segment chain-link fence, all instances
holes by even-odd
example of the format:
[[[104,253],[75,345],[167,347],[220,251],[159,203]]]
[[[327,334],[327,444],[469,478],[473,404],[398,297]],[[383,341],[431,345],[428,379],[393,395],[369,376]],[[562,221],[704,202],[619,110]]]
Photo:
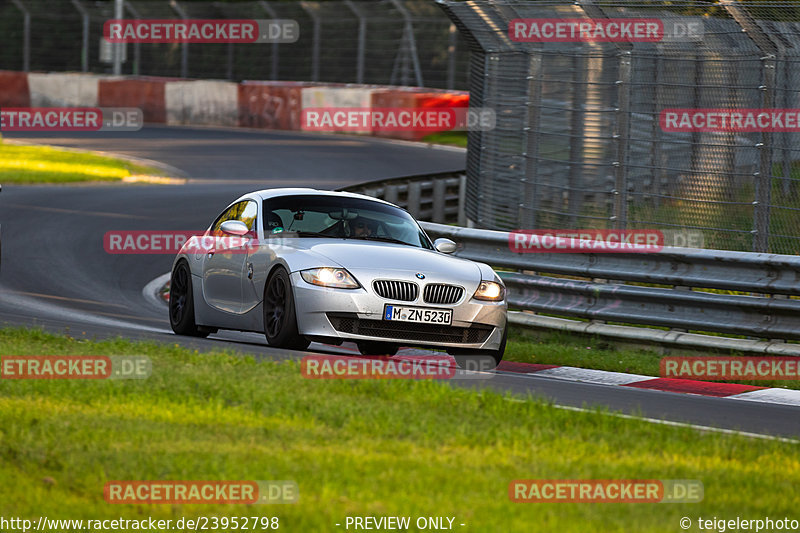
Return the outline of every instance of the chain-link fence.
[[[470,51],[451,22],[432,0],[366,0],[218,2],[169,0],[129,0],[124,2],[124,19],[293,19],[300,24],[300,36],[298,42],[281,44],[125,44],[123,74],[240,80],[286,80],[419,86],[449,89],[466,89]],[[62,0],[0,0],[0,68],[9,70],[111,72],[110,46],[102,47],[103,24],[114,17],[114,1]]]
[[[579,0],[573,3],[516,0],[480,2],[439,1],[473,48],[470,90],[472,106],[495,108],[498,118],[495,131],[469,133],[467,216],[478,226],[495,229],[536,228],[687,228],[704,230],[706,248],[800,253],[800,132],[774,132],[782,123],[755,128],[710,126],[711,115],[739,110],[746,119],[774,109],[793,109],[795,119],[800,105],[800,8],[797,3],[664,1]],[[615,42],[560,39],[541,34],[543,19],[574,20],[609,25],[613,20],[654,20],[664,27],[659,40],[621,39]],[[670,127],[663,119],[676,109],[685,111],[671,116],[691,117],[690,127]],[[510,24],[523,18],[520,35]]]

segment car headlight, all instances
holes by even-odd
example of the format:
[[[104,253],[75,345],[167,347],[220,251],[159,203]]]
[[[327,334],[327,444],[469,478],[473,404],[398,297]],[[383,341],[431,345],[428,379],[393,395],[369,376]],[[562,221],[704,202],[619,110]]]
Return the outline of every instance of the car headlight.
[[[302,279],[308,283],[321,286],[333,288],[351,289],[360,288],[359,284],[347,270],[340,268],[333,268],[326,267],[322,268],[317,268],[306,270],[300,272]]]
[[[502,301],[505,296],[505,287],[499,283],[492,281],[482,281],[474,295],[473,298],[486,301]]]

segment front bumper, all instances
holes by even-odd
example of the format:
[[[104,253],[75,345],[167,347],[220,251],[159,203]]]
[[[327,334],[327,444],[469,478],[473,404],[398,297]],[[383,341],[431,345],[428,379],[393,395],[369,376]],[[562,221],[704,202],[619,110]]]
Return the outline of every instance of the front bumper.
[[[394,344],[484,350],[497,350],[500,346],[506,324],[507,306],[505,302],[483,302],[465,297],[462,302],[455,305],[438,305],[425,303],[420,300],[412,302],[400,302],[384,299],[365,289],[331,289],[310,284],[304,281],[298,271],[290,275],[293,284],[299,333],[306,336],[332,338],[357,341],[362,340],[386,342]],[[452,322],[450,326],[387,321],[383,319],[385,304],[453,310]]]

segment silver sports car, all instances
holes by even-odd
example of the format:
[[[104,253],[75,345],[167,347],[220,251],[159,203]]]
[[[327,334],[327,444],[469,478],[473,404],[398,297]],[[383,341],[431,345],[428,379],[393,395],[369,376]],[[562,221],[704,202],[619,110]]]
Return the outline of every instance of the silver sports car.
[[[336,345],[353,340],[364,355],[395,355],[399,345],[432,347],[445,350],[460,360],[491,356],[495,365],[502,359],[506,342],[506,290],[501,280],[488,265],[454,257],[455,243],[445,238],[432,241],[409,213],[393,204],[362,195],[306,189],[269,189],[243,195],[221,213],[201,238],[192,238],[181,250],[173,263],[169,304],[170,324],[175,333],[202,337],[221,329],[263,332],[270,346],[304,350],[312,340]]]

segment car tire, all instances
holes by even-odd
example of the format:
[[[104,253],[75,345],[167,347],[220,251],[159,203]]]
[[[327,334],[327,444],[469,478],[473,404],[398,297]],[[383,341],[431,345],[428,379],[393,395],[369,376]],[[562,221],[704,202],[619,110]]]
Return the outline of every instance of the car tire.
[[[447,353],[453,356],[459,368],[470,370],[490,370],[496,368],[503,359],[507,341],[508,328],[506,323],[500,345],[496,350],[474,350],[448,349]]]
[[[264,331],[267,342],[271,346],[287,349],[305,350],[311,342],[298,333],[295,305],[291,283],[287,271],[281,267],[277,267],[271,274],[265,286],[263,306],[264,324]]]
[[[188,264],[184,261],[180,261],[175,267],[171,276],[169,303],[169,316],[171,328],[176,334],[195,337],[206,337],[213,331],[209,328],[198,327],[195,322],[195,317],[191,274]]]
[[[364,341],[362,342],[357,342],[358,349],[361,354],[367,356],[395,356],[400,346],[394,344],[375,341]]]

